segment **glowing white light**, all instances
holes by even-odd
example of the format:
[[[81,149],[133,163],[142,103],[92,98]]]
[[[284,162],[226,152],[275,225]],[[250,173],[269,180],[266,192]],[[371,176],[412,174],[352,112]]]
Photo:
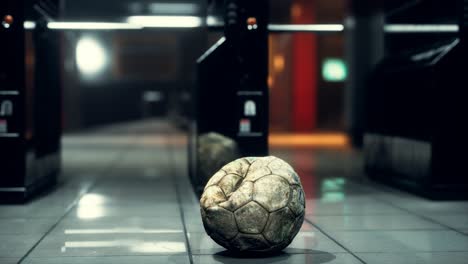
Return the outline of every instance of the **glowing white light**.
[[[94,194],[86,194],[81,198],[79,202],[79,206],[84,205],[99,205],[103,204],[104,200],[104,198],[102,195]]]
[[[292,32],[296,31],[301,32],[340,32],[344,30],[344,26],[341,24],[322,24],[294,25],[290,24],[286,25],[276,24],[271,24],[269,25],[268,26],[268,30],[271,31],[279,31]]]
[[[131,247],[131,252],[146,253],[174,253],[185,252],[186,250],[185,244],[182,242],[142,242],[144,243],[133,244],[135,245]]]
[[[81,72],[86,75],[93,75],[98,73],[103,70],[107,63],[107,58],[106,53],[103,47],[97,40],[90,38],[84,38],[79,40],[77,45],[76,52],[76,59],[78,67]]]
[[[131,24],[149,28],[193,28],[202,26],[202,18],[195,16],[131,16],[127,18],[127,22]]]
[[[36,25],[36,23],[32,21],[25,21],[23,27],[24,25],[24,29],[35,29]]]
[[[136,24],[121,23],[99,22],[48,22],[48,29],[63,30],[122,30],[141,29],[141,26],[135,25]]]
[[[211,16],[207,16],[206,22],[208,26],[222,26],[224,25],[224,21],[214,16],[209,15]]]
[[[88,206],[84,205],[86,206],[79,206],[77,209],[77,214],[78,218],[83,219],[94,219],[99,218],[104,216],[104,208],[101,206]]]
[[[62,252],[66,252],[67,248],[120,248],[124,247],[129,248],[132,252],[145,253],[182,253],[186,251],[185,243],[181,242],[149,242],[137,240],[110,240],[108,241],[66,241],[61,249]]]
[[[449,32],[455,33],[459,31],[459,26],[455,24],[447,24],[443,25],[429,24],[425,25],[425,24],[391,24],[385,26],[385,32],[390,33],[433,33],[442,32],[451,33]]]
[[[113,247],[117,247],[121,245],[122,243],[118,241],[71,241],[69,242],[65,242],[65,248],[94,248]]]
[[[116,228],[112,229],[68,229],[63,232],[68,235],[80,234],[171,234],[182,233],[182,231],[180,230],[162,229],[152,229],[132,228]]]

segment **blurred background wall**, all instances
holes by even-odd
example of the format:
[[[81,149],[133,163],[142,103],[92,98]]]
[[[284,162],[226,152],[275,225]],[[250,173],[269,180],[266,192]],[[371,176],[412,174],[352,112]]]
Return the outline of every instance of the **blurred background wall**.
[[[155,28],[140,30],[114,30],[104,31],[80,30],[68,31],[64,38],[64,114],[63,118],[65,131],[69,131],[148,117],[169,115],[178,120],[182,120],[190,99],[189,89],[196,84],[196,59],[222,36],[222,32],[210,31],[203,27],[190,28]],[[295,132],[344,131],[344,83],[346,79],[346,67],[343,57],[344,36],[340,34],[317,35],[305,33],[279,33],[270,35],[270,61],[271,115],[270,126],[273,132]],[[117,1],[109,0],[83,0],[79,1],[65,0],[63,21],[93,21],[120,22],[131,16],[141,15],[164,16],[170,15],[187,16],[205,16],[207,1],[199,0],[182,1],[128,0]],[[283,24],[326,23],[342,23],[345,12],[345,1],[335,0],[271,0],[271,23]]]

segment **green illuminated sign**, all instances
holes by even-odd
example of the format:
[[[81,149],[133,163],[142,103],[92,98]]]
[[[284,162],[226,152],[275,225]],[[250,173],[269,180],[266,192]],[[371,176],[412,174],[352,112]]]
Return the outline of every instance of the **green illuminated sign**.
[[[330,82],[341,82],[346,80],[347,76],[347,68],[343,60],[342,59],[332,58],[328,58],[330,59],[325,59],[322,66],[322,75],[324,80]]]

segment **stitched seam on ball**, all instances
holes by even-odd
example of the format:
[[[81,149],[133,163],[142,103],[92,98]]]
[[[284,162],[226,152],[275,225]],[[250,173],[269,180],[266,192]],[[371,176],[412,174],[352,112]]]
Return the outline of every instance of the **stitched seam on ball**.
[[[234,221],[236,225],[236,229],[238,233],[237,234],[235,237],[240,233],[240,231],[239,226],[237,221],[236,216],[233,211],[232,213],[231,211],[232,216],[233,214]]]
[[[219,206],[219,204],[227,201],[227,197],[224,191],[220,186],[216,185],[216,187],[218,187],[221,191],[222,192],[225,199],[225,200],[221,202],[217,202],[216,205],[217,206]]]
[[[210,184],[212,185],[205,186],[204,191],[208,188],[212,186],[217,186],[218,183],[227,175],[228,175],[228,173],[222,169],[219,170],[225,173],[225,175],[215,183]]]
[[[235,213],[237,211],[251,202],[252,202],[252,199],[250,199],[250,200],[241,205],[236,209],[232,212]]]
[[[266,242],[270,245],[276,245],[276,244],[268,239],[263,233],[263,231],[261,234],[264,238]]]
[[[263,238],[266,243],[269,247],[274,246],[275,246],[275,244],[271,242],[267,239],[263,233],[263,230],[260,234]]]
[[[280,160],[280,159],[273,156],[269,156],[269,157],[273,157],[275,159],[273,159],[265,166],[269,167],[269,165],[275,161]]]
[[[268,176],[274,175],[276,175],[272,173],[270,169],[270,173],[260,177],[261,178],[258,178],[251,182],[255,182],[254,183],[261,179],[262,179]]]
[[[291,211],[295,218],[296,217],[300,216],[300,214],[296,214],[288,204],[285,208],[287,208]]]
[[[256,203],[269,213],[271,212],[265,207],[254,199],[252,200],[254,201],[251,201]]]
[[[250,171],[250,169],[253,163],[254,163],[258,160],[253,161],[255,162],[249,163],[249,165],[243,178],[244,180],[246,178]]]
[[[282,180],[284,184],[285,183],[289,186],[291,186],[290,182],[288,180],[281,176],[273,173],[271,173],[266,175],[265,175],[259,178],[252,182],[254,182],[254,183],[268,176],[276,176],[281,179],[281,182]]]
[[[270,212],[271,213],[275,213],[284,209],[287,209],[291,211],[288,206],[287,204],[286,206],[284,206],[280,208]],[[294,213],[293,214],[294,216]]]
[[[217,186],[222,191],[225,198],[225,201],[222,202],[225,202],[229,200],[228,196],[223,189],[219,185],[220,182],[223,181],[226,176],[231,175],[240,176],[238,177],[242,178],[240,175],[232,173],[229,173],[222,177],[219,181],[215,186]],[[234,189],[231,193],[235,192],[239,187],[241,185],[237,186],[237,188],[234,188]],[[218,205],[220,204],[218,203],[217,203]]]
[[[233,240],[234,240],[239,236],[242,234],[239,230],[236,235],[232,238],[227,240],[230,244]]]
[[[267,219],[263,227],[261,232],[259,233],[262,234],[263,237],[263,232],[264,232],[268,223],[270,216],[270,212],[267,211],[268,213]]]

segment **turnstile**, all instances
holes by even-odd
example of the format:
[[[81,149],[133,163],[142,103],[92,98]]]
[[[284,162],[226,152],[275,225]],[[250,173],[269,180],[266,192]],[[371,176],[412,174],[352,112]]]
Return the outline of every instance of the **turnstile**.
[[[466,15],[462,14],[459,33],[441,34],[437,35],[437,40],[402,51],[391,54],[378,65],[372,77],[366,93],[366,115],[367,125],[364,143],[365,160],[367,172],[372,178],[416,193],[434,199],[468,199],[468,176],[465,151],[468,145],[465,139],[468,132],[465,122],[468,109],[466,101],[467,95],[466,89],[468,82],[466,75],[468,53]],[[460,12],[466,12],[468,9],[461,7]]]
[[[236,142],[239,156],[264,156],[268,154],[268,86],[267,82],[268,74],[268,1],[229,0],[224,2],[224,36],[197,61],[198,71],[198,88],[192,93],[194,98],[193,113],[190,126],[191,139],[189,146],[189,168],[192,181],[199,190],[206,182],[206,178],[212,175],[200,175],[199,169],[201,160],[198,154],[200,136],[212,132],[218,133]]]
[[[60,83],[59,79],[60,73],[60,50],[58,33],[48,29],[46,19],[54,19],[58,13],[58,1],[30,1],[2,0],[0,4],[0,19],[2,19],[0,27],[0,202],[23,201],[31,195],[54,182],[60,167],[61,103]]]

